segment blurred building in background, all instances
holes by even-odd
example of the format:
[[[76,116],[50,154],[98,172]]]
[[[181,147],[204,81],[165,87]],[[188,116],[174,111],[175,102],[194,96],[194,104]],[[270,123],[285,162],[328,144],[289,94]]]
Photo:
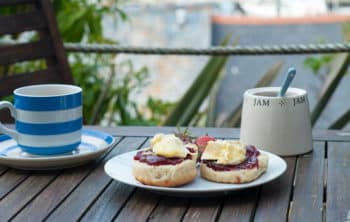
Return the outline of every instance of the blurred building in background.
[[[106,36],[117,40],[123,45],[139,46],[180,47],[207,47],[213,44],[217,44],[226,32],[213,24],[213,16],[239,16],[241,20],[248,18],[283,18],[314,17],[328,15],[350,15],[350,0],[253,0],[215,1],[193,0],[165,0],[161,1],[149,0],[136,0],[127,2],[121,7],[129,17],[127,22],[115,24],[110,17],[104,20],[104,25],[108,27]],[[151,84],[139,95],[135,96],[138,102],[144,103],[149,96],[175,102],[185,91],[205,64],[208,58],[207,56],[194,56],[120,55],[117,60],[131,59],[137,67],[147,66],[151,77]],[[304,27],[293,26],[294,33],[288,33],[288,27],[283,29],[283,33],[279,37],[269,34],[264,36],[264,30],[259,29],[256,34],[241,25],[236,29],[228,28],[242,39],[239,44],[249,45],[295,43],[312,43],[342,41],[342,35],[340,26],[326,26],[319,28],[309,29],[310,33],[315,31],[316,35],[307,37],[286,37],[285,41],[280,39],[287,35],[303,35],[303,30],[307,30],[310,24],[305,24]],[[231,75],[233,71],[237,75],[243,75],[248,83],[250,78],[255,81],[259,78],[246,61],[254,61],[254,56],[250,60],[246,57],[232,57],[226,70],[226,75]],[[316,76],[303,82],[299,80],[300,86],[305,88],[311,92],[311,105],[315,104],[323,79]],[[305,71],[302,66],[302,60],[307,57],[289,56],[284,58],[287,65],[297,65],[301,74]],[[253,83],[242,86],[233,91],[239,94],[237,99],[233,99],[232,104],[236,104],[240,101],[239,97],[246,87],[253,87]],[[336,106],[330,106],[329,113],[344,112]],[[332,116],[319,124],[323,127],[333,121]],[[256,72],[262,75],[267,67],[255,67]],[[225,113],[228,106],[222,103],[219,111]],[[267,63],[271,65],[276,57],[271,57]],[[328,29],[335,34],[323,35]],[[223,87],[228,87],[228,81]],[[278,33],[275,29],[272,33]],[[232,91],[228,90],[226,94]]]

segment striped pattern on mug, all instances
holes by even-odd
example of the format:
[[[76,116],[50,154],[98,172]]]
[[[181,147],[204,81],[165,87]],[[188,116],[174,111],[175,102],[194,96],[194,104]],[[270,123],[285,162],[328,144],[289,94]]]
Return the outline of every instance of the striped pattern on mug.
[[[81,132],[83,123],[82,112],[82,93],[79,87],[73,88],[75,86],[67,86],[67,89],[59,89],[57,93],[53,88],[52,92],[42,85],[42,91],[39,90],[31,96],[29,89],[27,91],[19,89],[14,92],[15,97],[16,117],[16,130],[19,134],[18,139],[18,143],[22,150],[31,154],[48,155],[62,153],[72,151],[78,146],[81,141]],[[55,85],[58,87],[61,85]]]

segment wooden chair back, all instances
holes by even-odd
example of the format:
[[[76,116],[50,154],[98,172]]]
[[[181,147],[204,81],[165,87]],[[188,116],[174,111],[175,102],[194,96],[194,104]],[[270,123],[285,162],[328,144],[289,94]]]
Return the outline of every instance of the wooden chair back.
[[[17,36],[26,32],[28,33],[28,36],[39,36],[34,39],[30,37],[26,38],[20,38],[24,40],[13,42],[0,42],[0,97],[2,100],[5,96],[12,95],[14,89],[26,85],[50,83],[62,83],[73,84],[73,80],[61,38],[59,32],[52,5],[50,0],[0,0],[0,36]],[[39,61],[41,69],[37,70],[27,70],[23,73],[12,73],[13,64],[31,61]],[[0,120],[8,120],[9,114],[4,116],[4,112],[0,112]],[[12,14],[11,11],[17,11]],[[37,35],[33,34],[35,31]]]

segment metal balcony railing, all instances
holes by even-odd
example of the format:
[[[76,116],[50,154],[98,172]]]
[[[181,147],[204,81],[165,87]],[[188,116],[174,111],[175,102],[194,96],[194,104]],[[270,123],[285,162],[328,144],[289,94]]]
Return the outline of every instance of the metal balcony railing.
[[[221,46],[205,48],[192,48],[188,47],[180,48],[152,47],[136,47],[107,44],[91,44],[69,43],[65,43],[65,49],[70,52],[99,53],[108,53],[141,54],[150,54],[173,55],[244,55],[264,55],[271,54],[269,55],[286,54],[305,54],[328,53],[350,52],[350,43],[345,42],[343,43],[313,44],[283,45],[274,45],[252,46],[220,47]]]

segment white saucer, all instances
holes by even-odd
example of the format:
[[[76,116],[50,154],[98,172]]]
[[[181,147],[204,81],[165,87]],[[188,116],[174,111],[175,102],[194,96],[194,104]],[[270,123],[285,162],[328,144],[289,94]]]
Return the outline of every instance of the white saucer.
[[[105,165],[105,172],[112,178],[126,184],[137,187],[168,195],[179,196],[206,196],[221,193],[226,193],[230,191],[238,190],[252,187],[264,184],[273,180],[279,177],[286,171],[287,165],[285,161],[276,155],[265,151],[259,150],[263,153],[267,154],[269,157],[268,167],[265,173],[255,180],[249,183],[241,184],[229,184],[210,182],[200,177],[199,169],[197,167],[197,178],[191,183],[183,186],[175,187],[161,187],[145,185],[137,181],[132,174],[132,164],[133,158],[137,151],[128,152],[117,156],[109,160]]]
[[[46,170],[68,168],[83,164],[96,158],[107,151],[116,140],[110,135],[103,132],[89,129],[82,129],[82,142],[75,151],[68,153],[57,155],[39,156],[26,153],[21,150],[13,139],[6,135],[0,135],[0,165],[4,165],[15,168],[30,170]]]

